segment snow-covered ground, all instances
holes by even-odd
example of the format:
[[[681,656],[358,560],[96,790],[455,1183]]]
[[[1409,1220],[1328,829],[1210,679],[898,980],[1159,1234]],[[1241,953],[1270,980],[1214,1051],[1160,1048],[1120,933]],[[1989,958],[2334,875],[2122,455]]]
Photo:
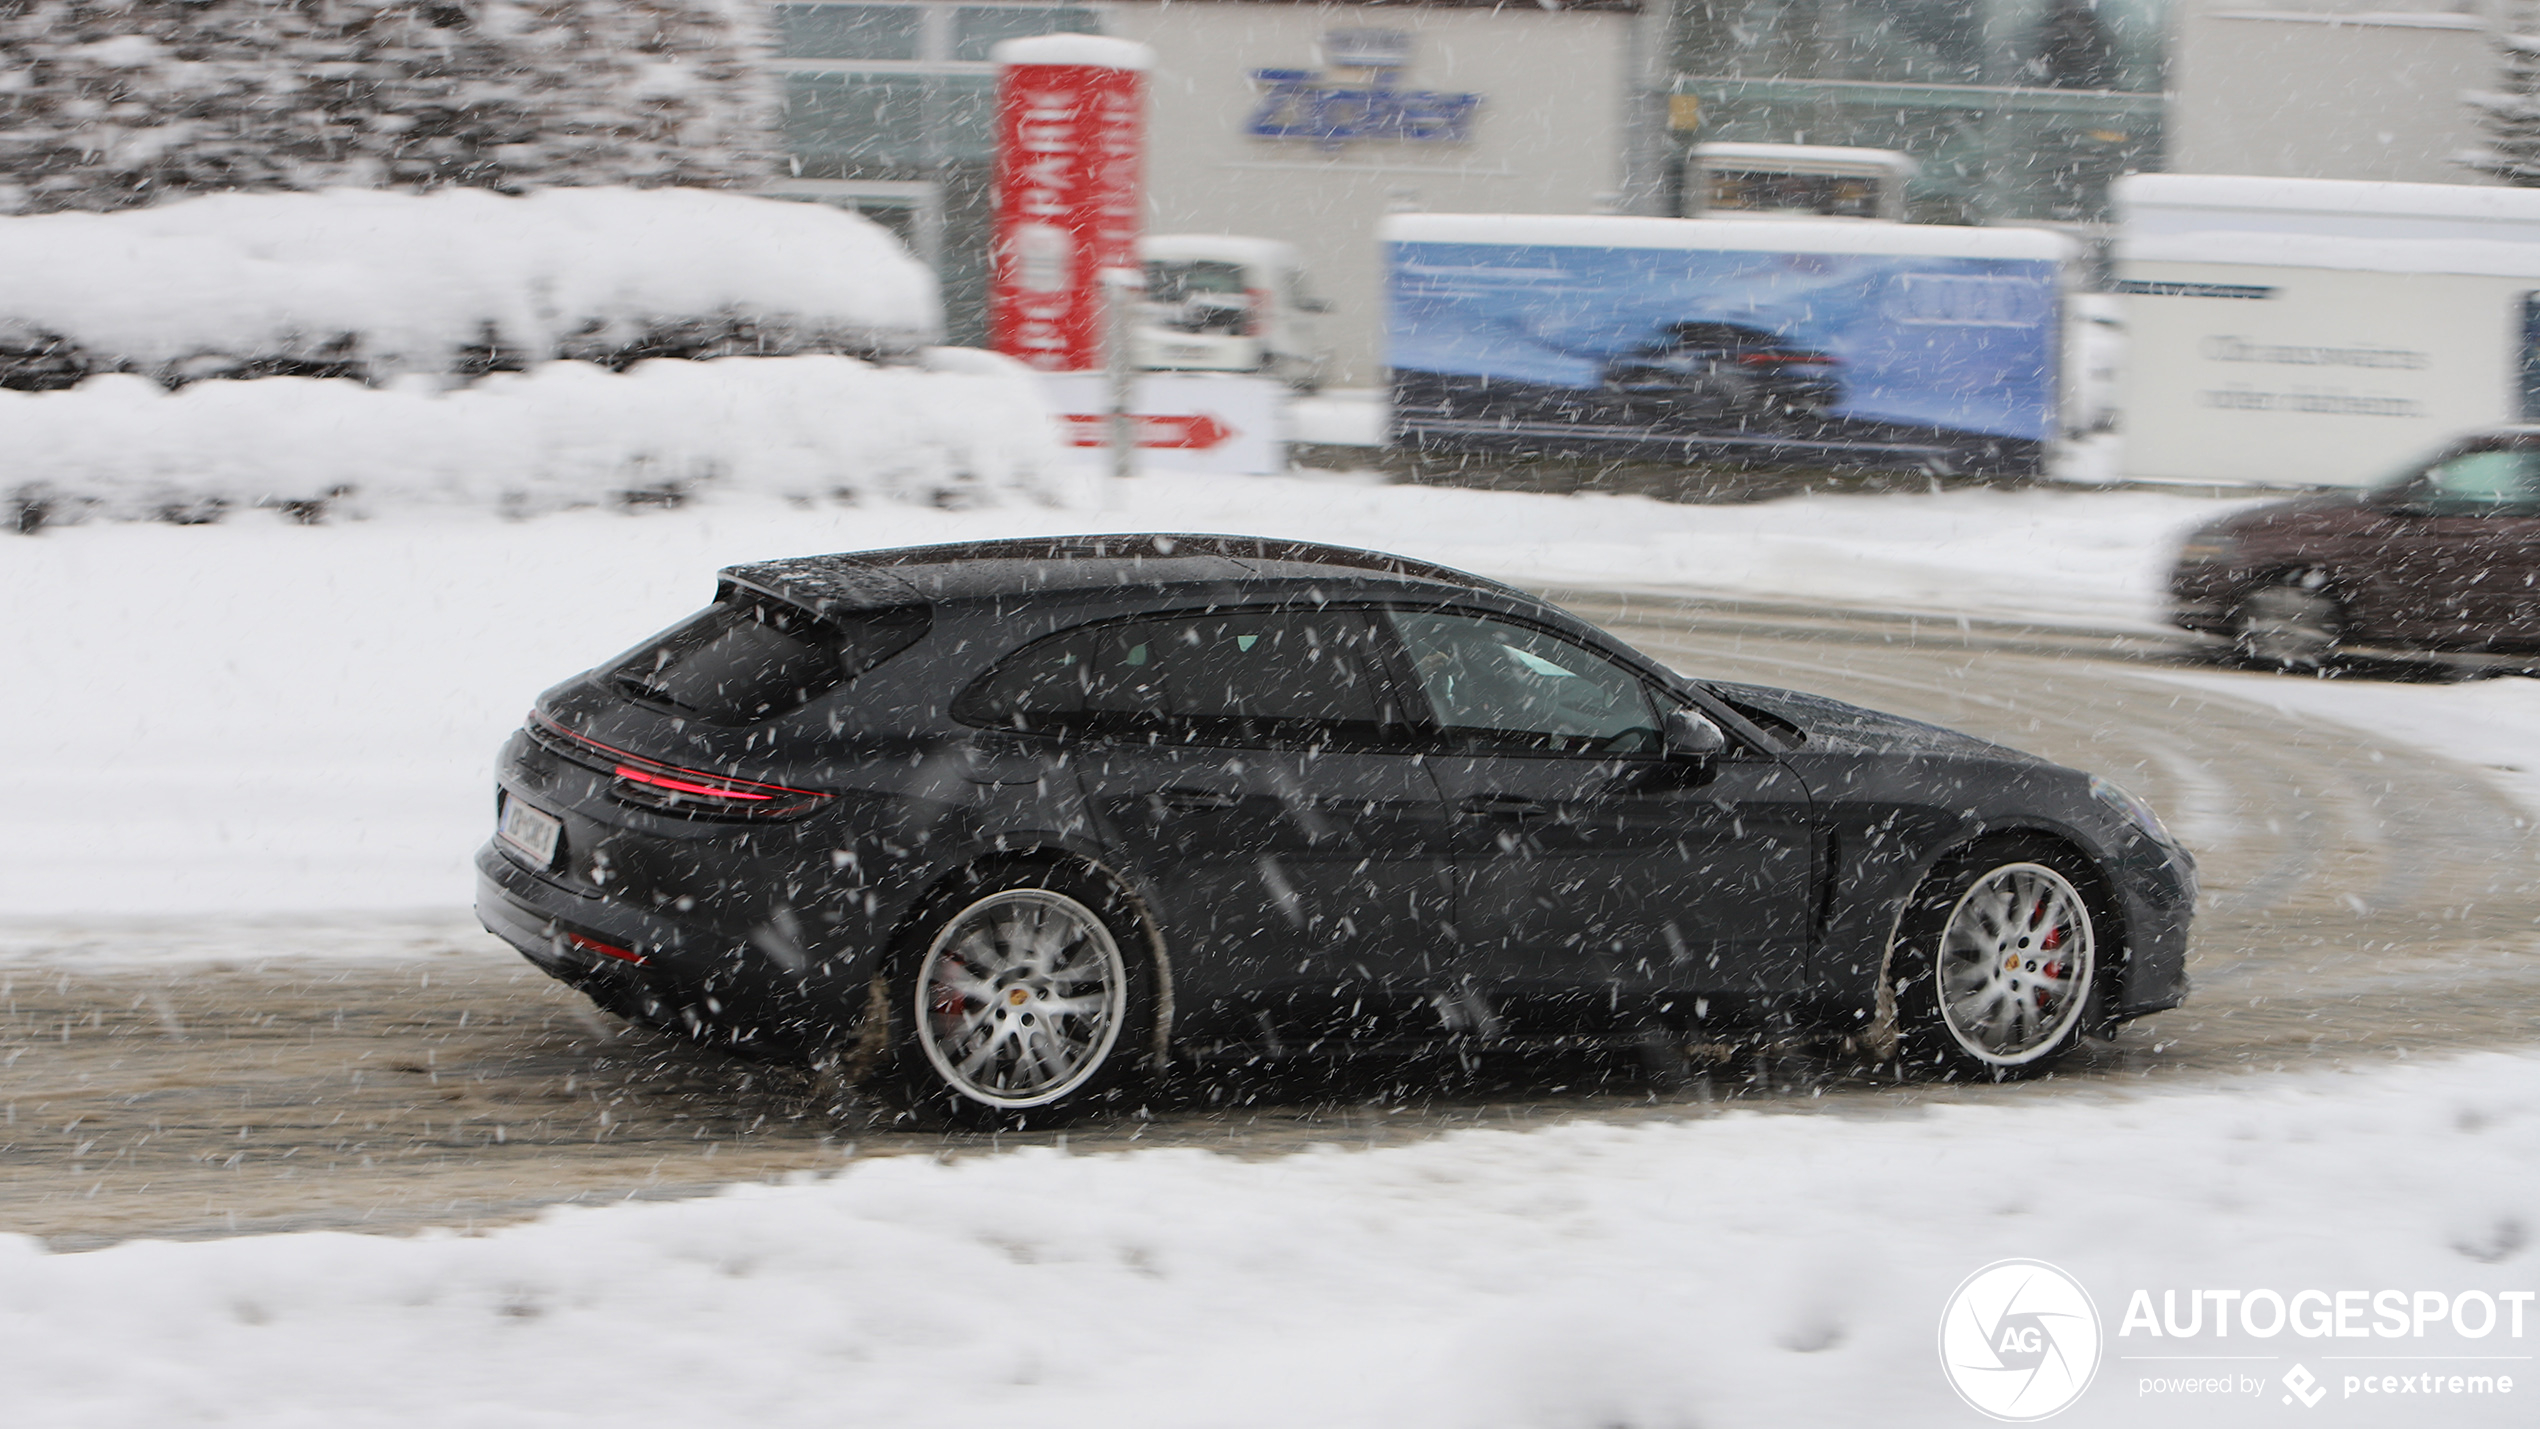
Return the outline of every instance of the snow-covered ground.
[[[2434,686],[2361,679],[2302,679],[2265,674],[2170,670],[2157,676],[2309,719],[2335,721],[2396,744],[2435,752],[2475,768],[2540,818],[2540,680],[2516,678]]]
[[[308,529],[253,511],[210,527],[93,523],[0,543],[0,663],[20,696],[0,706],[0,906],[10,918],[464,907],[472,888],[466,861],[491,815],[491,754],[541,689],[626,648],[706,602],[719,566],[781,555],[1038,532],[1149,529],[1273,534],[1396,550],[1515,580],[1628,585],[2149,628],[2175,532],[2226,510],[2225,503],[2160,493],[2005,492],[1806,497],[1742,506],[1678,506],[1634,497],[1565,497],[1387,485],[1371,477],[1150,477],[1103,488],[1086,477],[1057,507],[1023,499],[957,510],[887,502],[798,505],[731,492],[682,511],[633,515],[584,509],[506,523],[482,509],[410,507]]]
[[[2000,1099],[1869,1119],[1792,1109],[1457,1135],[1418,1147],[1242,1160],[1189,1151],[850,1162],[834,1177],[679,1204],[564,1211],[483,1237],[307,1234],[54,1255],[0,1236],[0,1408],[25,1425],[973,1424],[1431,1425],[1498,1429],[1979,1422],[1947,1389],[1935,1350],[1942,1304],[1961,1277],[2006,1256],[2054,1261],[2096,1297],[2108,1359],[2067,1424],[2224,1424],[2310,1412],[2350,1423],[2526,1423],[2540,1311],[2468,1340],[2441,1315],[2529,1288],[2540,1190],[2540,1055],[2485,1054],[2374,1072],[2251,1078],[2221,1088]],[[490,755],[541,687],[616,652],[703,602],[720,564],[791,553],[1057,530],[1164,529],[1258,532],[1389,548],[1525,581],[1617,584],[2134,628],[2154,624],[2171,542],[2227,504],[2150,492],[1986,492],[1814,497],[1730,507],[1387,486],[1367,477],[1085,479],[1058,504],[801,506],[734,492],[673,513],[563,512],[511,523],[470,507],[408,507],[310,529],[252,512],[210,528],[98,523],[0,543],[0,660],[18,697],[0,705],[0,959],[130,951],[116,920],[150,918],[163,957],[239,956],[274,919],[342,929],[345,954],[408,957],[465,927],[469,854],[490,820]],[[2163,673],[2450,752],[2540,805],[2523,751],[2540,725],[2540,683],[2402,686]],[[2119,1335],[2136,1291],[2402,1292],[2411,1315],[2441,1298],[2423,1337],[2375,1338],[2372,1294],[2353,1301],[2359,1338]],[[2346,1382],[2443,1372],[2511,1377],[2510,1394],[2348,1395]],[[2329,1387],[2316,1411],[2284,1402],[2297,1362]]]
[[[2221,1091],[1937,1108],[1874,1119],[1785,1111],[1457,1134],[1406,1149],[1317,1151],[1254,1162],[1184,1149],[1077,1157],[1046,1148],[947,1164],[917,1156],[853,1162],[833,1177],[682,1203],[567,1211],[478,1238],[306,1234],[50,1256],[0,1237],[0,1401],[12,1424],[342,1426],[978,1425],[1613,1429],[1984,1422],[1951,1395],[1935,1352],[1942,1307],[1961,1278],[1998,1258],[2042,1258],[2076,1277],[2095,1301],[2106,1357],[2066,1425],[2235,1425],[2309,1418],[2337,1424],[2529,1424],[2540,1321],[2527,1242],[2540,1217],[2540,1057],[2486,1054],[2377,1072],[2253,1078]],[[2209,1301],[2190,1338],[2126,1328],[2135,1295],[2185,1329],[2191,1291],[2274,1292],[2311,1328],[2350,1291],[2349,1336],[2215,1334]],[[2424,1394],[2427,1374],[2503,1376],[2510,1392]],[[2315,1412],[2283,1404],[2297,1364],[2329,1387]],[[2417,1393],[2347,1392],[2346,1378],[2405,1377]],[[2401,1335],[2386,1336],[2372,1296],[2399,1292]],[[2233,1393],[2179,1391],[2223,1375]]]

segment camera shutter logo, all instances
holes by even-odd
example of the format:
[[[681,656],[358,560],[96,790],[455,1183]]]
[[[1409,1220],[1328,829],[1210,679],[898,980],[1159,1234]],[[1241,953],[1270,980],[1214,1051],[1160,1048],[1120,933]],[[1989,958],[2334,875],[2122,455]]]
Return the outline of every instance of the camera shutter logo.
[[[1972,1408],[1999,1421],[2026,1422],[2049,1418],[2075,1403],[2090,1385],[2101,1360],[2103,1334],[2095,1306],[2081,1284],[2059,1269],[2042,1261],[2015,1259],[1990,1263],[1964,1280],[1951,1295],[1942,1315],[1938,1345],[1944,1371],[1953,1387]]]

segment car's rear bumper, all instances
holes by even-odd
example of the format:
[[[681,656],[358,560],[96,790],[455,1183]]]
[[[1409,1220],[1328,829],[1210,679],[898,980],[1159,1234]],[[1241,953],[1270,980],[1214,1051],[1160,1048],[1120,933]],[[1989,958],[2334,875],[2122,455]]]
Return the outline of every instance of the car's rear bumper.
[[[583,895],[537,877],[489,841],[476,855],[478,880],[475,910],[482,925],[548,974],[591,994],[603,1006],[622,1011],[647,993],[675,993],[687,959],[677,955],[692,939],[666,921],[600,897]]]
[[[828,969],[790,974],[743,937],[653,912],[606,897],[585,894],[539,877],[490,841],[477,854],[478,885],[475,909],[481,924],[543,971],[580,990],[610,1012],[745,1044],[794,1048],[819,1040],[829,1022]]]

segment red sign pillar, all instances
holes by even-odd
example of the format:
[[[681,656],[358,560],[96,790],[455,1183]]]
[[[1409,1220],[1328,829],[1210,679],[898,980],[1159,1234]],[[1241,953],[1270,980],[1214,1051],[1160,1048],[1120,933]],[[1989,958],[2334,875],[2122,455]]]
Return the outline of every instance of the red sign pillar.
[[[1137,267],[1142,215],[1141,176],[1144,142],[1144,76],[1151,54],[1143,44],[1094,36],[1050,35],[1003,42],[992,52],[999,69],[995,252],[990,297],[991,346],[1041,371],[1080,372],[1100,369],[1104,354],[1103,269]]]

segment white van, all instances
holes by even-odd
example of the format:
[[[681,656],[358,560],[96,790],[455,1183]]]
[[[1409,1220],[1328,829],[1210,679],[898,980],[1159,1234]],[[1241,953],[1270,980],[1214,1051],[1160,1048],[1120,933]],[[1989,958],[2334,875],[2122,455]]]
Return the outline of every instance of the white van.
[[[1143,315],[1135,337],[1139,366],[1158,371],[1251,372],[1275,377],[1305,392],[1319,388],[1328,360],[1311,320],[1328,307],[1309,294],[1293,247],[1267,239],[1221,235],[1166,235],[1145,238],[1141,244],[1146,287]]]

